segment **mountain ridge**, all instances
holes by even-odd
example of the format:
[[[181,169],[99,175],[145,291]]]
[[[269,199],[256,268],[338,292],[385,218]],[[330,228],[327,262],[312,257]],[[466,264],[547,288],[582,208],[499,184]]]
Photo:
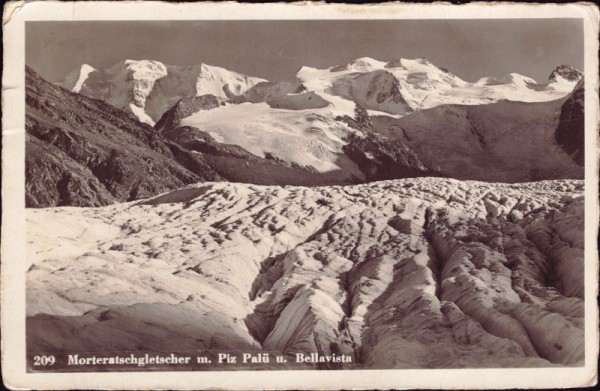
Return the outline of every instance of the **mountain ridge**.
[[[554,70],[546,84],[539,84],[534,80],[525,76],[513,73],[498,79],[492,77],[484,78],[474,83],[464,81],[446,69],[437,66],[426,59],[400,59],[388,62],[363,57],[354,60],[347,64],[320,69],[303,66],[286,82],[272,82],[204,63],[188,66],[167,65],[154,60],[124,60],[100,71],[85,64],[71,72],[58,84],[73,91],[104,100],[119,108],[132,112],[140,121],[154,125],[162,115],[180,99],[209,94],[226,99],[259,102],[272,100],[272,89],[281,90],[274,93],[280,97],[293,92],[288,83],[301,85],[304,90],[312,92],[336,106],[335,96],[356,101],[365,107],[369,106],[367,95],[378,96],[385,92],[375,92],[376,87],[363,85],[362,79],[367,82],[383,77],[394,86],[396,100],[404,103],[395,109],[384,105],[385,97],[372,104],[372,109],[393,114],[402,114],[443,104],[483,104],[506,99],[511,100],[542,101],[552,100],[566,95],[583,74],[571,66],[561,65]],[[261,90],[254,88],[262,83]],[[268,87],[263,83],[272,83]]]
[[[217,94],[194,95],[203,89],[195,88],[191,97],[171,96],[177,101],[163,113],[153,128],[146,124],[135,124],[137,116],[130,110],[122,111],[100,99],[90,100],[44,81],[28,69],[28,83],[33,85],[27,97],[30,156],[29,206],[72,205],[97,205],[140,198],[199,180],[222,180],[269,185],[344,185],[404,177],[435,176],[491,181],[520,182],[533,180],[583,177],[583,78],[570,67],[559,67],[556,78],[577,80],[579,90],[548,102],[513,102],[505,100],[483,104],[448,104],[414,110],[406,99],[406,83],[434,87],[440,83],[460,84],[454,75],[422,59],[385,63],[362,57],[344,67],[322,70],[304,67],[295,82],[276,83],[261,81],[250,87],[244,82],[237,87],[249,89],[239,95],[226,96],[232,91],[220,89]],[[168,69],[159,62],[127,60],[115,65],[114,69],[128,69],[138,76],[151,74],[152,86],[132,77],[131,102],[150,107],[158,90],[168,88],[164,74]],[[137,179],[126,180],[136,166],[149,169],[162,159],[170,161],[149,177],[156,183],[139,186]],[[216,86],[222,86],[222,74],[202,64],[185,68],[203,72],[203,80],[216,75]],[[137,156],[145,162],[134,165],[126,156],[130,143],[150,149]],[[96,71],[85,65],[70,81],[86,89],[80,78]],[[530,80],[511,73],[504,82],[517,83],[530,90]],[[177,172],[175,182],[160,173],[166,166]],[[437,78],[428,78],[413,70],[433,69]],[[395,74],[409,69],[411,76],[402,83]],[[44,195],[43,186],[53,189],[52,195]],[[390,114],[389,111],[408,111],[402,115]],[[152,158],[157,151],[162,157]]]

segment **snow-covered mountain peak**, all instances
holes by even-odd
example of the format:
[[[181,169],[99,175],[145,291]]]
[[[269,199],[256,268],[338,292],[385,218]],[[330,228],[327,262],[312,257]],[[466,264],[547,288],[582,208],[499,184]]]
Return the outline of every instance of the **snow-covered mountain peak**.
[[[85,64],[85,63],[81,65],[80,70],[80,71],[82,74],[85,73],[89,74],[91,72],[96,70],[95,68],[88,64]]]
[[[584,73],[574,67],[570,65],[560,65],[550,74],[549,78],[550,82],[559,82],[563,79],[569,82],[575,83],[580,80]]]
[[[362,57],[354,60],[347,65],[347,70],[366,71],[370,71],[379,69],[383,69],[387,63],[368,57]]]
[[[500,78],[486,77],[474,83],[466,82],[456,75],[424,58],[407,59],[403,58],[387,62],[368,57],[360,57],[346,64],[319,69],[311,66],[302,66],[288,82],[269,83],[264,79],[246,75],[204,63],[182,66],[173,66],[150,60],[124,60],[104,70],[82,67],[71,73],[62,84],[69,89],[96,98],[102,99],[118,107],[134,113],[141,121],[153,124],[181,99],[210,94],[237,103],[266,103],[273,108],[292,110],[328,109],[333,116],[353,115],[357,103],[373,115],[405,115],[410,112],[446,104],[459,104],[470,105],[487,104],[501,100],[535,102],[554,100],[569,94],[582,73],[570,66],[560,65],[552,74],[548,84],[539,84],[531,78],[514,72]]]
[[[139,60],[125,59],[111,66],[101,70],[83,66],[70,73],[60,84],[72,91],[105,101],[118,108],[131,112],[141,121],[152,125],[170,108],[181,99],[209,94],[223,99],[242,94],[251,87],[267,80],[241,74],[227,69],[202,63],[189,66],[170,66],[158,61],[145,59]]]
[[[410,59],[404,58],[400,58],[393,61],[388,62],[387,65],[388,68],[393,68],[397,67],[406,68],[422,68],[422,66],[429,66],[434,65],[426,59],[422,58]]]
[[[426,58],[416,58],[414,59],[401,58],[385,63],[384,67],[390,69],[394,69],[398,68],[408,72],[436,72],[449,73],[449,71],[434,64]]]
[[[112,73],[119,73],[123,72],[127,73],[131,73],[132,77],[137,78],[151,78],[156,79],[167,74],[167,68],[163,63],[153,60],[132,60],[128,59],[117,63],[105,70],[105,72]]]

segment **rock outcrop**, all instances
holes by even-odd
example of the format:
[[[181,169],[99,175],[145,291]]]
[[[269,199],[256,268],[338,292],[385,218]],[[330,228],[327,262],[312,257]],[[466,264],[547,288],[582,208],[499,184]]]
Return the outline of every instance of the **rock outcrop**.
[[[574,90],[561,107],[559,122],[555,135],[555,140],[572,158],[578,165],[583,167],[585,159],[585,123],[584,114],[585,110],[584,97],[584,80],[581,79]]]
[[[550,74],[549,79],[551,81],[557,81],[561,78],[567,81],[572,82],[579,82],[583,76],[583,72],[569,65],[560,65]]]
[[[427,176],[435,176],[435,172],[424,166],[415,152],[399,139],[391,139],[378,133],[367,111],[360,105],[356,104],[354,118],[347,116],[335,118],[361,133],[351,134],[346,138],[347,143],[343,148],[344,153],[359,167],[363,174],[366,182],[391,179]]]
[[[352,362],[313,364],[319,368],[422,368],[580,366],[584,364],[583,300],[583,182],[576,179],[507,185],[434,178],[415,178],[341,187],[271,187],[226,183],[206,183],[183,188],[147,200],[98,208],[57,208],[28,210],[27,334],[29,352],[103,352],[108,351],[159,352],[270,352],[288,355],[289,367],[307,366],[294,363],[295,354],[346,355]]]
[[[154,127],[159,132],[164,129],[174,129],[178,127],[182,119],[200,111],[205,110],[210,110],[216,108],[225,104],[225,101],[213,95],[208,94],[200,96],[180,99],[176,104],[164,113]]]

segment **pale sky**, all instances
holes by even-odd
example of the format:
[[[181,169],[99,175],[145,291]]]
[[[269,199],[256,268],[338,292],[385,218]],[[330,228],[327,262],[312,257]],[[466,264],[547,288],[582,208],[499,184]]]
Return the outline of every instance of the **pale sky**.
[[[560,64],[570,64],[583,71],[583,28],[582,19],[409,20],[231,21],[202,21],[26,22],[26,63],[51,82],[60,80],[69,72],[85,62],[98,70],[126,59],[146,59],[157,60],[169,65],[190,65],[204,63],[275,81],[290,79],[302,65],[323,68],[347,63],[358,57],[371,57],[385,62],[397,59],[424,57],[468,81],[474,81],[485,76],[499,77],[514,72],[529,76],[540,82],[545,82],[553,69]]]

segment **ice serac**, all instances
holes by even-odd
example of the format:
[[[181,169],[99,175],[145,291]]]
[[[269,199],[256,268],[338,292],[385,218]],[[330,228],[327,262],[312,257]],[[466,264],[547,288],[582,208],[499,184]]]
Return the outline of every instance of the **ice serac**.
[[[295,353],[350,356],[353,362],[313,364],[318,368],[421,368],[579,366],[584,361],[583,290],[583,181],[559,180],[509,185],[436,178],[416,178],[339,187],[284,187],[221,183],[206,183],[186,187],[145,200],[99,208],[57,208],[28,210],[27,301],[28,350],[50,352],[123,350],[140,351],[270,351],[288,356],[288,366],[294,366]]]
[[[190,66],[175,66],[165,65],[160,62],[151,60],[125,60],[105,69],[99,70],[90,70],[85,66],[74,71],[60,84],[75,92],[79,92],[90,97],[102,100],[118,108],[131,112],[141,121],[152,125],[170,108],[180,99],[211,94],[221,98],[225,98],[241,94],[254,85],[265,80],[241,74],[218,67],[205,64],[201,64]]]

